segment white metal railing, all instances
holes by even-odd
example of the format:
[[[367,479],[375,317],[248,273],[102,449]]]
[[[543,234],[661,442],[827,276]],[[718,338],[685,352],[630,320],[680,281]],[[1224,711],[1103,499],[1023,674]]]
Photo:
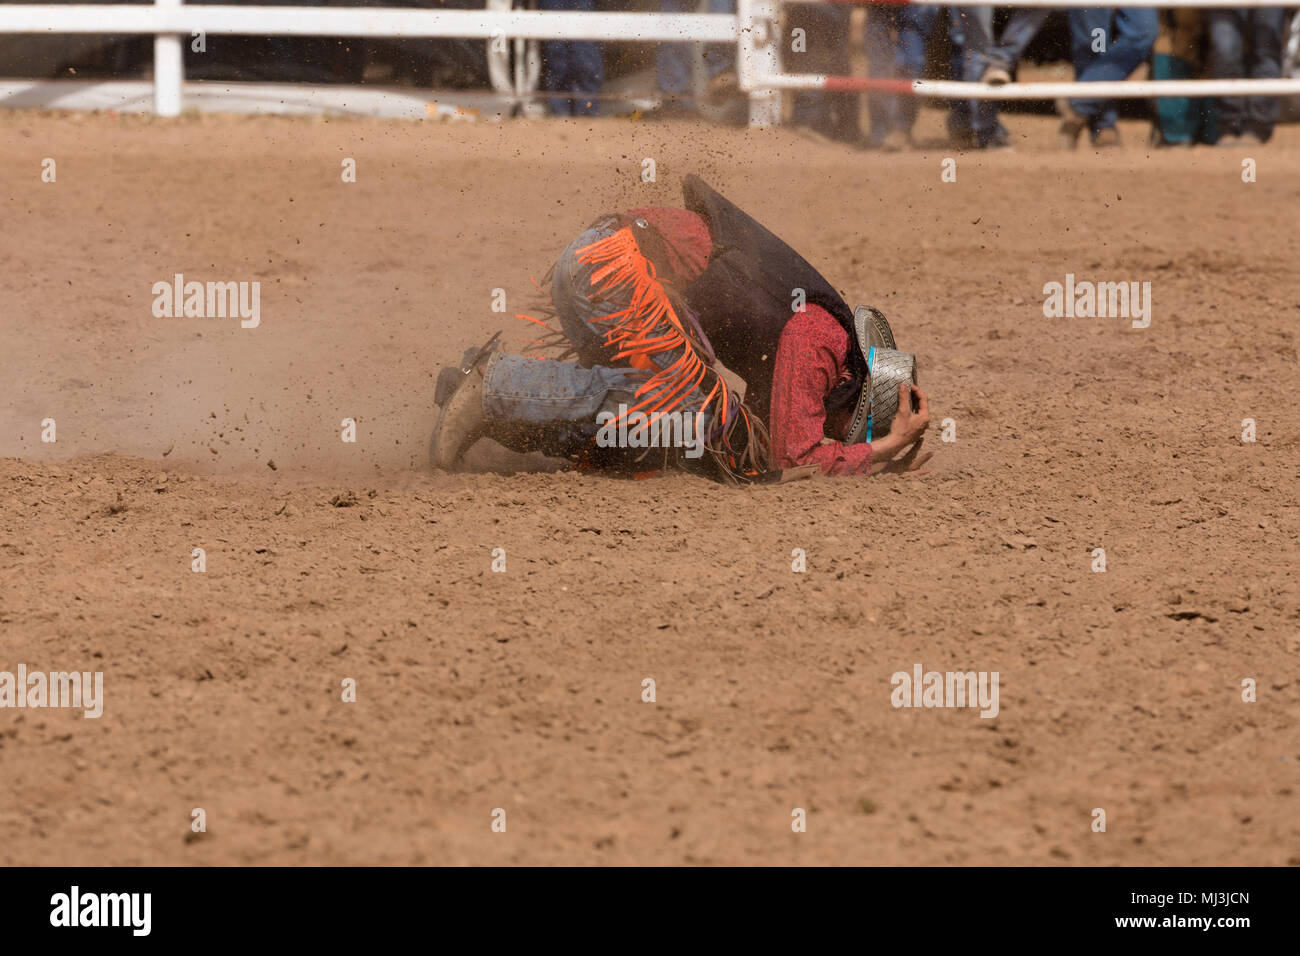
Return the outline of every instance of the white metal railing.
[[[0,33],[154,34],[154,107],[159,116],[175,116],[181,112],[184,40],[201,33],[276,36],[352,36],[356,37],[627,41],[736,43],[738,84],[750,99],[750,125],[776,125],[780,120],[781,90],[877,91],[946,98],[1011,100],[1044,99],[1081,94],[1105,98],[1284,95],[1300,93],[1300,79],[1239,79],[1078,83],[1062,82],[994,85],[962,81],[899,80],[782,73],[779,17],[782,3],[906,3],[912,0],[737,0],[737,14],[588,13],[547,11],[186,5],[179,0],[157,0],[152,4],[0,4]],[[1220,8],[1291,7],[1300,0],[1127,0],[1127,5],[1142,7]],[[1065,8],[1078,5],[1081,0],[1020,0],[1015,6]]]

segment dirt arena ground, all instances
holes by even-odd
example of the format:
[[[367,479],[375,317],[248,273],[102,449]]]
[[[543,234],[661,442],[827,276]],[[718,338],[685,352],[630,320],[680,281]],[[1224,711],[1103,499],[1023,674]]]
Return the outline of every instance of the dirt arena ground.
[[[1300,864],[1300,626],[1297,549],[1300,128],[1255,151],[1259,181],[1243,183],[1240,152],[1207,149],[1148,152],[1141,124],[1125,126],[1126,147],[1110,154],[1055,152],[1051,118],[1012,115],[1017,151],[982,156],[933,147],[890,157],[808,142],[797,135],[642,122],[454,124],[192,117],[180,120],[0,112],[0,334],[0,670],[103,670],[106,704],[98,721],[67,710],[0,710],[0,864],[750,864]],[[687,172],[698,172],[787,238],[854,300],[883,307],[932,396],[934,461],[928,477],[827,480],[739,491],[678,474],[628,482],[587,475],[446,475],[424,469],[437,369],[512,320],[490,310],[497,287],[516,311],[561,246],[600,211],[676,201]],[[261,281],[261,321],[154,318],[151,287],[179,272],[189,280]],[[890,676],[914,668],[999,672],[1000,712],[892,708]],[[1152,320],[1044,318],[1043,285],[1065,277],[1152,283]],[[357,443],[340,441],[341,419],[356,419]],[[940,182],[943,158],[956,158],[957,182]],[[191,572],[192,549],[206,549],[207,573]],[[791,832],[793,809],[807,810],[807,833]],[[1242,702],[1242,679],[1257,681],[1258,702]],[[645,157],[656,160],[657,183],[640,182]],[[356,159],[357,182],[341,182],[343,159]],[[1107,811],[1106,833],[1091,832],[1094,808]],[[489,570],[496,548],[507,552],[507,573]],[[792,572],[793,549],[806,550],[807,573]],[[56,443],[40,441],[45,418],[56,419]],[[191,832],[193,809],[206,811],[207,832]],[[1241,441],[1244,418],[1257,422],[1257,442]]]

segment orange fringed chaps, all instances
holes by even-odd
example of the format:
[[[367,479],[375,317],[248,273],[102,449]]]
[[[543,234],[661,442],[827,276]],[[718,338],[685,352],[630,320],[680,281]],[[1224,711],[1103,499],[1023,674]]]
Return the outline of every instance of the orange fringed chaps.
[[[729,408],[729,395],[724,381],[700,358],[697,347],[679,318],[662,283],[657,279],[654,265],[642,255],[629,226],[577,251],[579,261],[596,267],[591,278],[592,291],[608,293],[625,286],[632,290],[628,307],[593,320],[605,325],[605,345],[616,349],[615,360],[625,358],[632,367],[654,373],[637,391],[635,397],[649,396],[627,412],[645,411],[654,416],[677,409],[708,376],[714,381],[703,402],[704,409],[717,400],[716,416],[725,426]],[[667,367],[660,367],[653,356],[681,348],[683,355]]]
[[[603,344],[616,350],[614,360],[626,359],[629,366],[652,374],[634,395],[641,401],[624,413],[647,412],[651,421],[682,406],[693,391],[713,381],[700,408],[722,426],[717,440],[706,444],[726,481],[752,480],[767,470],[769,450],[766,429],[741,402],[731,409],[731,394],[720,374],[700,357],[700,346],[687,331],[653,265],[641,252],[630,226],[624,228],[577,251],[579,261],[595,267],[590,281],[593,294],[609,293],[625,286],[631,288],[628,307],[591,320],[605,327]],[[548,330],[548,338],[535,341],[542,346],[562,347],[564,335],[533,316],[517,316]],[[681,348],[682,356],[663,368],[654,357]],[[738,446],[732,439],[743,437]]]

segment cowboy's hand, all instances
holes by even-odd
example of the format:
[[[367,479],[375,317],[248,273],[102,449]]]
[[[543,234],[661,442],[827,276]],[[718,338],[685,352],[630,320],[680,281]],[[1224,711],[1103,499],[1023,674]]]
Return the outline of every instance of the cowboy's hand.
[[[917,440],[908,452],[898,459],[885,462],[875,471],[893,473],[923,475],[929,472],[924,467],[933,456],[933,451],[920,454],[924,438]]]
[[[899,386],[899,407],[891,426],[891,433],[897,433],[903,446],[919,441],[927,430],[930,419],[927,398],[920,389],[905,383]],[[913,413],[911,405],[911,392],[915,392],[918,402],[918,410]]]

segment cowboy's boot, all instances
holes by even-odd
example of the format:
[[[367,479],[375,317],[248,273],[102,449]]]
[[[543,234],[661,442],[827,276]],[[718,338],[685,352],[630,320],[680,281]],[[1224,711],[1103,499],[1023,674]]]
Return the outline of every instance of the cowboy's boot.
[[[484,434],[486,423],[483,407],[484,367],[493,354],[500,333],[496,334],[484,347],[467,351],[460,367],[446,367],[439,373],[434,400],[442,407],[430,443],[430,463],[432,467],[447,470],[454,470],[461,457]]]

